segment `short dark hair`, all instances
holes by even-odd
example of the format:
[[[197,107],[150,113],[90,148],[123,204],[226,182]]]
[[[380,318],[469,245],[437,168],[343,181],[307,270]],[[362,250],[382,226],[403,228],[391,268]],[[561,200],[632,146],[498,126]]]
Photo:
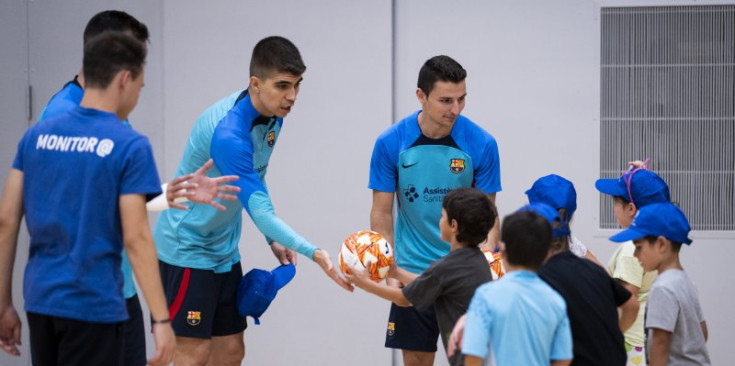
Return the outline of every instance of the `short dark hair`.
[[[87,42],[84,47],[83,69],[86,87],[98,88],[102,89],[107,88],[117,73],[122,70],[130,70],[133,78],[137,78],[143,69],[147,52],[145,46],[135,38],[127,33],[115,31],[108,31],[101,34]]]
[[[504,218],[501,230],[501,239],[505,245],[505,249],[507,260],[509,264],[523,266],[528,268],[537,269],[542,265],[548,255],[552,236],[552,229],[547,219],[540,215],[532,211],[520,211],[509,215]]]
[[[620,203],[625,205],[630,203],[631,202],[627,200],[623,197],[619,196],[612,196],[613,202],[620,202]]]
[[[488,234],[495,222],[496,214],[494,205],[485,193],[478,189],[474,188],[467,188],[463,187],[452,190],[445,197],[442,204],[442,208],[446,211],[448,221],[456,220],[458,225],[457,241],[473,246],[480,244],[487,239]]]
[[[676,242],[671,240],[667,238],[671,243],[672,252],[676,253],[680,253],[679,252],[682,246],[682,243]],[[649,235],[644,237],[645,240],[651,245],[657,241],[658,236]]]
[[[285,72],[296,76],[300,76],[305,72],[306,68],[297,47],[289,40],[283,37],[277,36],[271,36],[261,40],[255,45],[251,59],[250,66],[250,75],[263,79],[276,72]]]
[[[149,39],[149,34],[147,26],[132,16],[125,12],[116,10],[107,10],[96,14],[88,22],[84,31],[83,39],[85,44],[95,37],[106,31],[130,32],[139,42],[146,43]]]
[[[439,55],[431,58],[426,61],[419,72],[417,86],[427,97],[433,89],[435,81],[440,81],[458,83],[465,80],[467,74],[465,69],[456,61],[450,57],[445,55]]]

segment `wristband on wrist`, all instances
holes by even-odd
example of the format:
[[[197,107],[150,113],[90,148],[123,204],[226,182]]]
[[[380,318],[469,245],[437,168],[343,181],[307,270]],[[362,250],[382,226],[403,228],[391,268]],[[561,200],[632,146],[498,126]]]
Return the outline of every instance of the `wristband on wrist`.
[[[151,323],[154,324],[163,324],[170,323],[170,318],[165,318],[167,319],[157,320],[151,319]]]

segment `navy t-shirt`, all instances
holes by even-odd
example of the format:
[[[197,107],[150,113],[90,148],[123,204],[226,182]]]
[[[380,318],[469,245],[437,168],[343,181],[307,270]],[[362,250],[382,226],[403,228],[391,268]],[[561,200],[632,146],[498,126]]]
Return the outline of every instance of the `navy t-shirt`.
[[[628,301],[632,295],[606,272],[602,267],[588,260],[580,258],[568,250],[553,256],[538,271],[539,276],[563,296],[566,302],[573,340],[573,365],[598,365],[625,366],[627,358],[622,333],[619,328],[617,307]]]
[[[145,194],[149,199],[161,193],[160,184],[150,144],[146,137],[126,126],[112,113],[78,107],[69,112],[50,117],[29,129],[20,142],[13,168],[24,172],[23,197],[26,221],[31,238],[29,258],[24,277],[25,311],[92,322],[119,322],[128,319],[122,292],[121,253],[123,248],[119,196],[127,194]]]

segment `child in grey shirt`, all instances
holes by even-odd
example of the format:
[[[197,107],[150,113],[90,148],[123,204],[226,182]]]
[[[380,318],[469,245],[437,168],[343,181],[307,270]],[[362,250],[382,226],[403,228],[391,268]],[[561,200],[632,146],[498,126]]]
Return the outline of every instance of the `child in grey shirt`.
[[[683,270],[679,258],[679,252],[682,244],[692,244],[688,236],[690,228],[687,218],[676,206],[670,203],[658,203],[642,207],[630,227],[609,239],[616,242],[633,240],[636,247],[635,254],[645,271],[658,270],[659,275],[651,287],[648,297],[645,326],[648,336],[649,365],[711,365],[706,345],[707,328],[694,284]]]

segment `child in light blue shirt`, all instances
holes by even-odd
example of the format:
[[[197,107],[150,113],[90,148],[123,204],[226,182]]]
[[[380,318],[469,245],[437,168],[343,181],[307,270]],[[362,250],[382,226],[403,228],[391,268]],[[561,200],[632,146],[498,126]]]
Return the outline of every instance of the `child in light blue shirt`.
[[[477,289],[468,309],[462,345],[466,366],[479,365],[570,365],[572,357],[572,343],[571,332],[564,299],[538,276],[536,272],[547,256],[552,236],[552,227],[544,216],[530,210],[522,210],[504,218],[501,233],[501,256],[506,263],[507,274],[498,281],[488,283]],[[549,215],[554,216],[552,208]]]

